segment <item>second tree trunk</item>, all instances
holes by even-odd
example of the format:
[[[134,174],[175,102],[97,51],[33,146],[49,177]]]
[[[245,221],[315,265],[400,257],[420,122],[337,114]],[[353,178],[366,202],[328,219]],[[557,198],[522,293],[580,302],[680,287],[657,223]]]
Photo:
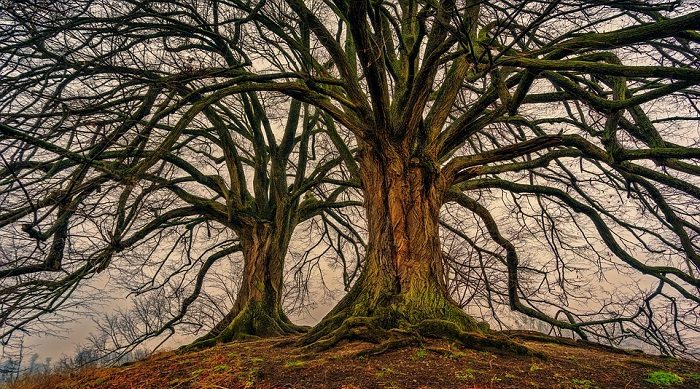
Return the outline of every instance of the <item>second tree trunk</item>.
[[[282,298],[284,261],[289,241],[289,234],[276,228],[273,223],[257,222],[244,228],[239,232],[244,260],[242,280],[234,305],[228,314],[205,336],[197,340],[195,344],[223,342],[251,337],[264,337],[300,333],[303,328],[292,324],[282,309]]]

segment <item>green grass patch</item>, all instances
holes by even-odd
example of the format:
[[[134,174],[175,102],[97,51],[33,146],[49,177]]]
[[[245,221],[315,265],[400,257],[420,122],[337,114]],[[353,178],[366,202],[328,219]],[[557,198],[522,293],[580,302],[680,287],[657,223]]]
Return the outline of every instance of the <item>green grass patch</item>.
[[[476,371],[474,369],[468,368],[467,369],[461,370],[456,372],[455,375],[456,378],[462,380],[474,380]]]
[[[661,386],[670,386],[683,383],[683,378],[675,373],[666,371],[659,370],[649,373],[645,381],[654,385]]]
[[[535,363],[533,363],[530,365],[529,372],[535,372],[542,369],[542,368],[539,364]]]
[[[451,360],[458,360],[463,358],[467,356],[467,353],[457,350],[450,350],[449,352],[444,355],[444,358]]]
[[[305,365],[306,362],[298,360],[290,360],[292,361],[287,361],[284,365],[285,368],[298,368]]]
[[[385,376],[393,374],[394,372],[392,369],[388,368],[382,368],[378,373],[377,371],[376,376],[380,378],[384,378]]]
[[[253,368],[247,371],[247,373],[243,375],[242,380],[243,378],[243,383],[245,388],[252,388],[255,386],[257,378],[259,374],[259,370],[257,368]]]
[[[427,350],[423,348],[421,348],[417,350],[415,355],[417,359],[422,359],[426,357],[427,355]]]
[[[213,369],[213,371],[220,373],[229,371],[232,368],[228,365],[224,364],[222,364],[215,366]]]

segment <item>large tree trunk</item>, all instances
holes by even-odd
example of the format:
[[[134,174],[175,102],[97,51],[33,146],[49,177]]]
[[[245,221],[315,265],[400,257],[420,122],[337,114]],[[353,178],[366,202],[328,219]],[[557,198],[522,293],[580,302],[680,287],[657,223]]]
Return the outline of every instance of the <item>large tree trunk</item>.
[[[369,233],[365,264],[362,274],[351,290],[325,318],[304,338],[304,342],[331,345],[341,339],[358,338],[375,341],[387,335],[385,331],[396,329],[418,332],[419,326],[427,332],[441,332],[435,326],[449,326],[452,332],[477,331],[482,327],[456,305],[447,292],[439,235],[439,213],[447,183],[439,177],[437,165],[429,162],[406,158],[391,152],[363,154],[360,163]]]
[[[289,242],[290,234],[276,227],[274,223],[256,221],[240,230],[239,234],[244,260],[242,280],[234,305],[229,313],[206,335],[192,344],[205,346],[219,342],[224,342],[251,337],[266,337],[300,333],[305,329],[290,322],[282,308],[282,297],[284,262]]]

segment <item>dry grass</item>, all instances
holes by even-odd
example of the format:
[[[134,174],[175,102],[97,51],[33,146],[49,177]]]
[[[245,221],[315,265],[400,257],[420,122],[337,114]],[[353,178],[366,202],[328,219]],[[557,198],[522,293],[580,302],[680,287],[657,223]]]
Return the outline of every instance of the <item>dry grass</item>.
[[[421,348],[406,348],[374,357],[354,358],[354,354],[369,346],[363,343],[349,343],[325,352],[305,355],[299,348],[276,339],[220,345],[206,350],[183,354],[164,352],[127,366],[108,368],[90,368],[68,374],[59,374],[26,378],[10,386],[9,389],[27,389],[50,388],[62,389],[95,388],[334,388],[356,389],[377,388],[560,388],[583,389],[606,388],[652,388],[657,387],[645,380],[652,371],[661,370],[673,372],[685,379],[673,388],[700,388],[700,363],[636,354],[632,355],[588,346],[565,345],[545,340],[527,340],[525,344],[547,355],[546,359],[479,352],[455,347],[443,341],[430,341]]]

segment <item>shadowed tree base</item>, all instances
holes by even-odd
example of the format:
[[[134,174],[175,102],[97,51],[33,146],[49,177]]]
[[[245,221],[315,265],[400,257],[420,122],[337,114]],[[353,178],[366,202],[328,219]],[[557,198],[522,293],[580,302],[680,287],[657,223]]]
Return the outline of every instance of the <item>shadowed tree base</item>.
[[[276,225],[286,225],[282,221],[275,224],[261,222],[257,222],[240,231],[241,243],[245,259],[242,280],[233,308],[209,333],[182,349],[186,350],[199,349],[223,343],[239,340],[300,334],[307,331],[307,327],[298,326],[292,323],[283,311],[281,303],[282,299],[281,293],[283,281],[284,255],[286,251],[290,234],[286,229],[279,234]]]
[[[210,347],[220,343],[225,343],[237,340],[244,340],[254,338],[260,338],[302,334],[308,331],[309,327],[296,325],[292,323],[286,315],[279,309],[274,310],[266,309],[262,303],[258,302],[254,302],[246,305],[230,322],[222,331],[217,333],[211,332],[204,336],[199,338],[192,343],[181,348],[182,351],[188,351]]]
[[[301,339],[303,347],[310,351],[319,351],[331,348],[345,340],[360,340],[375,344],[375,347],[360,352],[357,356],[376,355],[398,348],[423,344],[423,338],[432,338],[449,340],[471,349],[502,353],[543,357],[542,354],[512,340],[506,336],[490,330],[487,323],[477,321],[447,299],[434,304],[435,309],[418,309],[415,304],[396,304],[370,309],[366,299],[358,299],[353,303],[349,303],[353,296],[351,292],[331,313]]]

